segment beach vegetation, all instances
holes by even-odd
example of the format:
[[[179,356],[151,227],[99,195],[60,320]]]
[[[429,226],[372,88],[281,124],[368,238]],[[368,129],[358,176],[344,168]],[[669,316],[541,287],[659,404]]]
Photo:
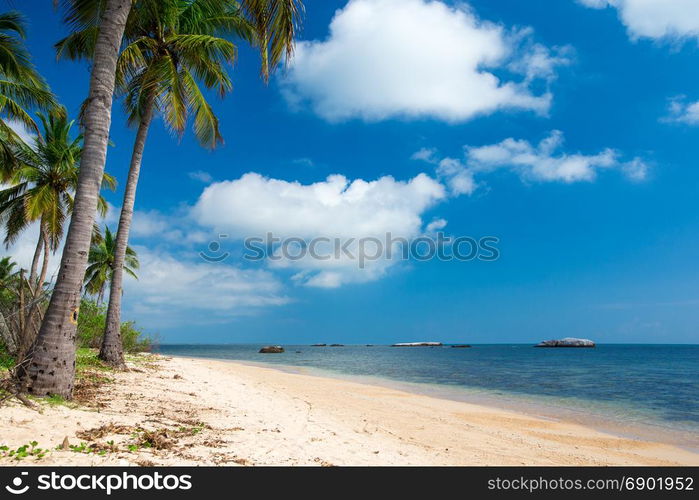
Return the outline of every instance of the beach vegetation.
[[[106,306],[93,300],[83,298],[78,319],[77,337],[79,350],[76,355],[78,363],[86,359],[96,361],[99,357],[90,355],[89,359],[83,356],[91,349],[100,349],[106,321]],[[122,339],[124,350],[129,353],[146,352],[150,351],[154,343],[154,338],[147,334],[132,321],[128,321],[121,324],[120,334]]]
[[[36,440],[15,449],[10,448],[6,445],[0,446],[0,457],[6,458],[8,457],[18,461],[31,457],[35,458],[37,460],[44,458],[49,451],[48,449],[38,447],[38,443]]]

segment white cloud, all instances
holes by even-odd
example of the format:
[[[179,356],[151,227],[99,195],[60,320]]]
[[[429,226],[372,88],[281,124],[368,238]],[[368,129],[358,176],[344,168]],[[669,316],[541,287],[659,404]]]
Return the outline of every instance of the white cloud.
[[[453,158],[443,158],[438,165],[437,172],[440,177],[445,180],[450,189],[451,194],[455,196],[464,195],[470,195],[476,190],[477,186],[472,169],[465,168],[461,161]]]
[[[232,316],[253,314],[263,307],[283,305],[290,301],[284,294],[281,282],[269,272],[264,270],[245,270],[223,263],[192,262],[167,253],[156,252],[137,245],[136,249],[141,263],[138,280],[125,279],[125,306],[128,310],[127,316],[137,318],[147,326],[170,326],[179,324],[183,321],[190,323],[208,323],[229,320]]]
[[[618,9],[620,18],[632,38],[672,39],[699,38],[699,7],[696,0],[577,0],[586,6],[599,9],[609,7]]]
[[[444,219],[440,218],[434,220],[427,225],[425,232],[428,234],[433,234],[445,228],[448,222]]]
[[[329,37],[323,41],[303,41],[298,44],[294,60],[282,88],[291,105],[300,106],[308,103],[317,114],[330,122],[357,118],[374,121],[395,117],[414,119],[434,118],[452,122],[459,122],[501,110],[528,110],[543,114],[548,111],[552,97],[548,91],[538,94],[529,88],[533,80],[547,81],[555,77],[555,66],[568,63],[567,49],[550,49],[531,41],[531,29],[516,31],[480,19],[467,4],[460,2],[453,6],[434,0],[351,0],[344,8],[337,11],[331,23]],[[495,76],[495,71],[512,73],[509,78]]]
[[[630,180],[635,181],[642,181],[646,179],[650,168],[648,164],[643,160],[639,158],[634,158],[633,160],[622,165],[622,169],[625,174]]]
[[[138,237],[158,236],[172,231],[169,219],[158,211],[153,210],[151,211],[135,211],[133,217],[130,229],[130,235]]]
[[[668,112],[668,116],[663,119],[663,121],[682,123],[690,125],[699,125],[699,101],[693,102],[687,102],[683,95],[675,98],[671,99]]]
[[[236,180],[216,183],[206,188],[193,210],[193,216],[201,224],[240,239],[248,237],[264,237],[268,232],[279,238],[302,238],[306,241],[319,237],[338,238],[344,241],[369,237],[382,238],[389,232],[394,237],[410,238],[421,234],[423,224],[422,213],[446,197],[444,186],[429,176],[421,174],[407,181],[398,181],[388,176],[372,181],[358,179],[351,181],[340,175],[329,176],[325,181],[309,184],[267,178],[255,173],[249,173]],[[325,260],[309,259],[276,262],[272,266],[298,270],[295,278],[298,282],[313,286],[338,286],[343,283],[376,280],[394,263],[391,259],[370,262],[365,269],[360,269],[356,260],[340,258]],[[320,246],[317,253],[328,254]]]
[[[414,153],[411,157],[412,160],[419,160],[424,161],[430,163],[438,163],[438,152],[436,148],[424,148],[424,147]]]
[[[30,269],[32,260],[36,247],[39,236],[39,225],[36,223],[30,225],[23,231],[9,248],[6,248],[4,241],[6,232],[3,225],[0,229],[1,246],[0,247],[0,258],[8,256],[11,256],[13,261],[17,262],[18,266],[25,269]],[[0,185],[0,191],[5,186]]]
[[[423,173],[408,181],[397,181],[389,176],[372,181],[357,179],[351,182],[343,175],[331,175],[324,181],[310,184],[267,178],[255,173],[249,173],[236,180],[216,183],[206,188],[193,209],[194,216],[199,223],[241,237],[263,235],[269,231],[280,237],[351,236],[383,235],[386,231],[394,231],[398,234],[416,234],[421,226],[420,214],[445,197],[443,187],[436,181]]]
[[[17,120],[9,119],[4,122],[18,135],[20,139],[28,145],[33,147],[37,138],[37,135],[35,131],[27,129],[23,123]]]
[[[563,143],[563,134],[559,131],[554,131],[536,146],[524,140],[517,140],[509,138],[497,144],[478,147],[466,147],[467,162],[470,168],[476,171],[490,171],[504,167],[510,168],[517,172],[523,179],[539,181],[559,181],[569,183],[580,181],[591,181],[595,179],[598,169],[604,169],[618,166],[617,153],[611,149],[606,149],[597,154],[587,155],[576,153],[572,154],[564,153],[556,154]]]
[[[130,238],[141,240],[148,239],[152,241],[184,244],[201,243],[211,240],[212,236],[194,225],[187,212],[177,210],[169,215],[156,210],[148,211],[134,211],[130,233]]]
[[[535,146],[528,141],[509,138],[495,144],[475,147],[466,145],[464,159],[446,158],[439,161],[437,172],[450,188],[452,195],[471,194],[478,188],[477,177],[499,169],[508,169],[516,173],[525,181],[570,183],[595,180],[600,170],[618,169],[632,181],[641,181],[647,177],[649,166],[642,158],[635,158],[630,161],[622,161],[620,153],[610,148],[595,154],[570,153],[561,151],[563,144],[563,134],[559,131],[553,131]]]
[[[190,178],[207,184],[212,182],[213,178],[211,174],[205,171],[198,170],[196,171],[188,172],[189,179]]]

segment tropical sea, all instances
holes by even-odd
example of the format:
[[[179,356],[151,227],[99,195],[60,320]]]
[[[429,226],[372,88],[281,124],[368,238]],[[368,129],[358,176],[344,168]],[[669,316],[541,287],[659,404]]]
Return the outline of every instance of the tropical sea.
[[[156,351],[168,355],[236,361],[274,367],[283,370],[376,384],[439,397],[523,411],[545,417],[570,420],[624,436],[660,440],[699,451],[699,345],[673,345],[603,344],[593,348],[533,348],[531,344],[514,344],[474,345],[470,348],[362,346],[320,347],[285,345],[286,352],[279,354],[258,354],[260,344],[236,344],[232,345],[160,345]]]

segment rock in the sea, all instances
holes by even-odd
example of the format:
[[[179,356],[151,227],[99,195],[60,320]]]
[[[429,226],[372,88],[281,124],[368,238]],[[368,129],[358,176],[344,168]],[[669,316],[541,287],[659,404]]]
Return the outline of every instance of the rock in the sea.
[[[344,344],[330,344],[330,347],[344,347]]]
[[[391,347],[436,347],[444,345],[440,342],[414,342],[412,343],[397,343],[392,345]]]
[[[317,344],[313,344],[310,346],[317,347],[325,347],[328,345],[324,343],[319,343]]]
[[[595,343],[589,339],[569,338],[564,338],[562,339],[557,339],[544,341],[536,345],[535,347],[582,347],[586,348],[595,347]]]
[[[451,345],[451,348],[469,348],[473,347],[471,345],[463,344],[454,344],[456,345]]]
[[[283,347],[281,346],[265,346],[267,347],[262,347],[259,351],[259,353],[283,353],[285,352]]]

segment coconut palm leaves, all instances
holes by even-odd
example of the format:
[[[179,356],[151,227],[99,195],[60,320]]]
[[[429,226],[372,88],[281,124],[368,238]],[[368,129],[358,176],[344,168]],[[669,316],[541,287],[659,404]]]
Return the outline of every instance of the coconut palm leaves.
[[[256,45],[260,48],[261,58],[261,75],[265,82],[269,80],[270,73],[273,73],[283,59],[290,60],[294,49],[294,41],[302,20],[305,9],[302,0],[242,0],[241,5],[249,22],[254,28],[256,36]]]
[[[30,109],[48,109],[56,106],[56,102],[46,83],[36,70],[23,43],[25,36],[24,20],[21,14],[13,11],[0,14],[0,180],[6,180],[17,161],[16,145],[22,142],[12,127],[13,122],[18,123],[30,130],[38,132],[38,128],[30,113]]]
[[[137,124],[148,110],[152,109],[162,115],[168,127],[179,136],[183,133],[189,119],[193,118],[193,132],[203,146],[213,147],[222,142],[218,121],[206,98],[204,89],[213,91],[222,96],[233,88],[225,66],[235,63],[237,52],[235,44],[219,35],[225,33],[252,39],[251,28],[242,16],[239,8],[235,2],[223,0],[141,0],[132,10],[127,25],[116,73],[117,94],[123,96],[131,124]],[[85,14],[80,19],[80,29],[56,44],[58,57],[75,59],[91,57],[98,25],[86,24],[96,17]]]
[[[88,261],[88,266],[85,277],[85,289],[86,293],[96,296],[98,303],[102,303],[106,287],[111,281],[113,274],[113,268],[116,245],[116,240],[113,234],[108,227],[105,227],[105,233],[103,238],[93,242],[91,246]],[[131,247],[127,247],[123,270],[129,275],[138,280],[136,272],[139,268],[139,261],[136,253]]]
[[[10,178],[11,186],[0,192],[0,221],[6,226],[5,242],[7,246],[11,245],[24,230],[31,224],[38,221],[52,251],[57,249],[64,233],[65,223],[73,208],[73,194],[77,188],[79,167],[82,151],[82,134],[71,139],[71,130],[74,122],[67,119],[64,108],[54,113],[38,113],[43,129],[43,134],[39,136],[34,149],[27,146],[20,148],[22,164],[17,167]],[[102,187],[115,188],[115,182],[113,177],[105,174]],[[100,196],[99,209],[102,215],[106,214],[107,206],[106,201]]]

